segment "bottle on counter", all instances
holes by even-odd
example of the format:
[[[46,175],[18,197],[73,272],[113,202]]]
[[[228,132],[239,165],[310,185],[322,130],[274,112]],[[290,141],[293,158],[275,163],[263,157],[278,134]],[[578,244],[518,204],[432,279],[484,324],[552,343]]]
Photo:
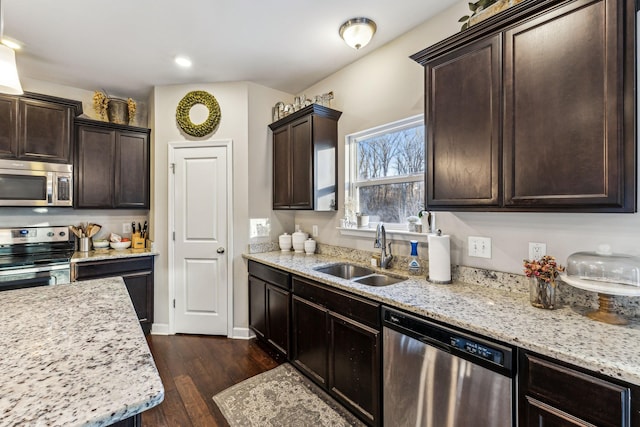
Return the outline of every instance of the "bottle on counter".
[[[409,274],[413,275],[417,275],[421,274],[421,266],[418,257],[417,246],[418,248],[418,240],[410,240],[411,248],[411,258],[408,265]]]

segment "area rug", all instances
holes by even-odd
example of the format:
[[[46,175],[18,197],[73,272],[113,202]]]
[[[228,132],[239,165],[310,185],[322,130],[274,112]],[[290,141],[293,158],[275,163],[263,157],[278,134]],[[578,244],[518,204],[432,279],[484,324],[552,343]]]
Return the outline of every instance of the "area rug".
[[[233,386],[217,394],[213,398],[231,427],[242,426],[297,426],[301,427],[314,426],[363,426],[365,425],[322,390],[301,374],[289,364],[285,363],[271,370],[255,376]]]

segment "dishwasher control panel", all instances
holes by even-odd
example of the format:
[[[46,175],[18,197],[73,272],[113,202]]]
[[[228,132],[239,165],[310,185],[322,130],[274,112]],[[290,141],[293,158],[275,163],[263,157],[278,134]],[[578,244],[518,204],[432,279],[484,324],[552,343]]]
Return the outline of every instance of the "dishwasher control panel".
[[[473,334],[468,331],[462,331],[447,325],[437,323],[429,319],[422,318],[387,307],[383,307],[383,327],[390,328],[421,342],[421,343],[455,355],[501,373],[508,376],[512,376],[514,371],[513,366],[514,349],[507,345],[493,341],[484,337]]]
[[[450,339],[450,345],[458,349],[498,364],[502,365],[504,358],[503,352],[478,343],[474,341],[465,338],[452,336]]]

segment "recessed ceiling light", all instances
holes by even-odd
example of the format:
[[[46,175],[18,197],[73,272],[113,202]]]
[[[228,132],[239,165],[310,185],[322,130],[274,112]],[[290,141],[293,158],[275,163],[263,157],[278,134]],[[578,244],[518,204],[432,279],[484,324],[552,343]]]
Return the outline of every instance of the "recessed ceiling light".
[[[1,43],[10,48],[14,50],[18,50],[21,49],[22,46],[17,42],[13,40],[6,38],[2,38]]]
[[[192,66],[192,62],[188,57],[182,56],[176,56],[174,60],[177,65],[187,68]]]

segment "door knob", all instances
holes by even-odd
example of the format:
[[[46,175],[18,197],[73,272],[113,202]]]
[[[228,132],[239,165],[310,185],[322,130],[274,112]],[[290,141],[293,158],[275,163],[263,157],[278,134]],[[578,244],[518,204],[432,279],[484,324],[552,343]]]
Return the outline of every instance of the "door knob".
[[[221,247],[222,248],[218,248],[217,251],[218,254],[223,254],[225,251],[225,249]]]

